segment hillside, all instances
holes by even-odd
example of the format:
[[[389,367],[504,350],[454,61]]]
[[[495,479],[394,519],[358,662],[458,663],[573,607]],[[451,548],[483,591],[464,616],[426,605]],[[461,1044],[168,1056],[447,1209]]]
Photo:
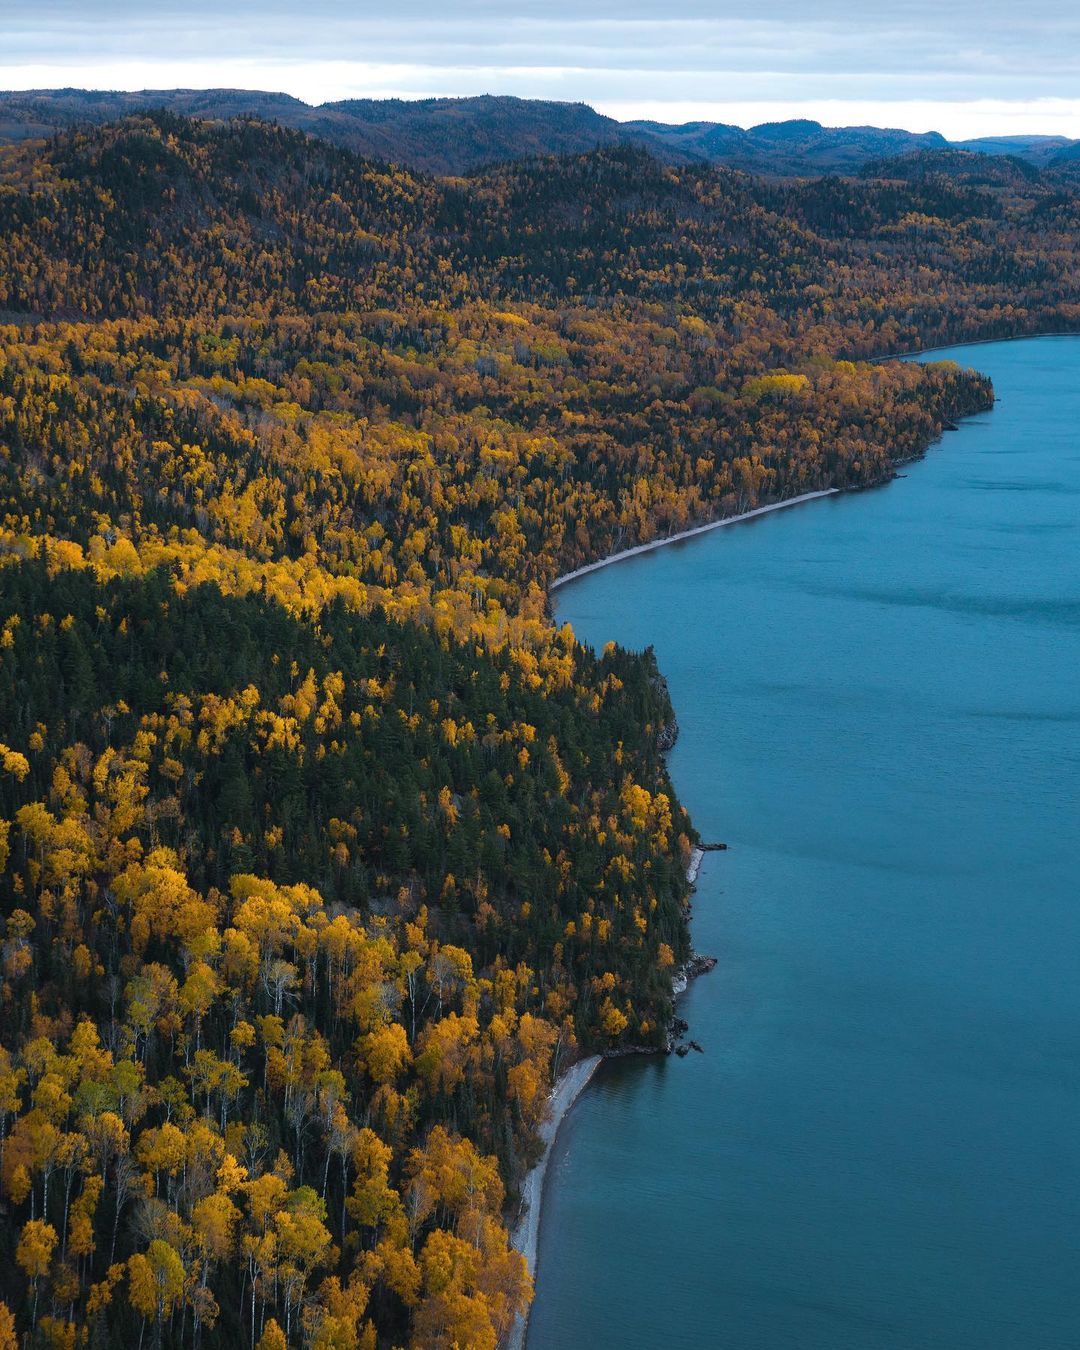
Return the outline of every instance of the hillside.
[[[870,160],[922,150],[944,148],[949,143],[937,133],[915,134],[901,130],[866,127],[826,128],[811,119],[759,124],[747,130],[715,123],[693,123],[681,126],[644,122],[627,122],[624,130],[644,133],[661,148],[660,153],[675,153],[690,159],[722,164],[751,173],[790,176],[813,174],[842,174],[856,171]]]
[[[1029,135],[982,137],[953,143],[953,148],[973,151],[981,154],[996,155],[1018,158],[1037,167],[1047,167],[1053,164],[1062,153],[1077,143],[1063,136]]]
[[[289,95],[228,89],[108,92],[67,89],[0,93],[0,143],[46,137],[56,130],[164,109],[180,115],[216,120],[254,116],[319,137],[363,155],[436,174],[464,174],[501,161],[538,155],[571,154],[617,144],[641,146],[662,160],[675,163],[702,162],[725,165],[756,174],[791,176],[853,173],[872,161],[950,145],[941,135],[871,127],[827,128],[811,120],[766,123],[747,129],[707,121],[676,125],[642,121],[618,122],[580,104],[492,96],[413,100],[356,99],[311,106]],[[967,141],[956,147],[980,153],[1013,156],[1041,168],[1051,167],[1059,153],[1073,144],[1067,138],[1020,136]]]
[[[583,105],[489,96],[469,99],[387,100],[350,100],[313,107],[287,95],[255,91],[221,90],[170,90],[117,93],[72,90],[42,91],[26,94],[0,93],[0,139],[17,140],[48,135],[56,129],[111,121],[119,117],[164,109],[179,115],[216,121],[252,116],[313,135],[363,155],[434,173],[464,173],[498,160],[536,154],[576,153],[627,139],[619,124]]]
[[[864,179],[766,180],[701,164],[666,164],[633,145],[499,165],[462,180],[421,176],[279,126],[151,114],[0,149],[0,894],[3,910],[0,1052],[0,1334],[43,1345],[495,1348],[531,1290],[505,1230],[556,1072],[584,1050],[660,1049],[667,1041],[673,972],[690,954],[686,865],[695,836],[663,763],[673,712],[652,653],[588,650],[550,620],[546,587],[560,573],[615,550],[818,487],[871,487],[993,394],[984,378],[946,363],[867,362],[916,345],[1080,325],[1080,215],[1071,190],[1022,175],[965,183],[931,150],[922,170]]]

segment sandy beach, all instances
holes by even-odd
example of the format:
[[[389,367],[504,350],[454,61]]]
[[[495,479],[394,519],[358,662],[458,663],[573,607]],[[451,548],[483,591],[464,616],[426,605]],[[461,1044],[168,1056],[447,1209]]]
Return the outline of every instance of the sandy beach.
[[[707,532],[748,520],[782,509],[820,498],[836,494],[840,489],[828,488],[803,494],[756,508],[738,515],[727,517],[621,551],[556,578],[548,589],[553,590],[582,576],[619,562]]]
[[[603,1060],[601,1056],[593,1055],[576,1063],[560,1076],[550,1097],[550,1115],[539,1131],[545,1148],[537,1164],[528,1174],[523,1185],[521,1214],[511,1233],[511,1244],[525,1256],[529,1269],[535,1280],[543,1188],[551,1151],[562,1121]],[[507,1350],[523,1350],[528,1321],[527,1315],[518,1318],[506,1341]]]

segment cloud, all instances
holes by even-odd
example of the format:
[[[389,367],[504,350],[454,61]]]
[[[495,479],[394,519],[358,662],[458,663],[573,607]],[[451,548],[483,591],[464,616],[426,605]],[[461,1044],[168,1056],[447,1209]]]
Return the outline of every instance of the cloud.
[[[708,117],[742,123],[765,120],[780,108],[836,124],[869,121],[926,129],[926,121],[954,136],[975,125],[986,133],[1030,126],[1076,134],[1076,91],[1080,86],[1080,18],[1058,0],[1030,0],[1021,15],[998,0],[909,0],[904,6],[873,0],[782,0],[671,0],[662,10],[641,0],[593,0],[586,15],[572,0],[458,0],[452,8],[432,0],[402,0],[393,7],[336,0],[234,0],[226,9],[211,0],[44,0],[6,17],[0,84],[11,89],[68,85],[102,88],[208,87],[216,85],[282,90],[312,102],[361,95],[407,97],[495,92],[586,101],[616,115],[684,120],[680,108],[712,109]]]

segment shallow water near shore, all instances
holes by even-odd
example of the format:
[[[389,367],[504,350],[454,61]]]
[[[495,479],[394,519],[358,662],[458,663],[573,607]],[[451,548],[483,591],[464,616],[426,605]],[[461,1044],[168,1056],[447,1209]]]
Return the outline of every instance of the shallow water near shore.
[[[1080,1345],[1080,473],[1080,339],[1056,337],[941,352],[992,375],[1000,402],[993,412],[970,420],[888,487],[811,502],[599,571],[559,591],[556,610],[586,641],[655,646],[683,730],[670,762],[676,785],[704,838],[729,842],[730,852],[706,857],[695,902],[694,945],[721,961],[679,1004],[706,1055],[605,1064],[560,1131],[549,1171],[528,1350],[720,1347],[725,1350],[1041,1350]]]

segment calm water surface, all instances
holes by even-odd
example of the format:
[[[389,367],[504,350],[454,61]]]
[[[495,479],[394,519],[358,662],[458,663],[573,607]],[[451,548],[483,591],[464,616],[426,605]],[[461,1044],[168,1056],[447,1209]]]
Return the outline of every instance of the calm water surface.
[[[683,728],[670,768],[703,836],[730,842],[731,852],[706,859],[695,904],[695,945],[721,959],[682,1004],[706,1056],[606,1065],[561,1132],[545,1208],[529,1350],[720,1347],[724,1350],[1074,1350],[1080,1343],[1080,338],[960,348],[948,354],[993,376],[1000,404],[946,438],[902,479],[877,491],[814,502],[610,568],[561,591],[558,610],[585,640],[656,647]]]

